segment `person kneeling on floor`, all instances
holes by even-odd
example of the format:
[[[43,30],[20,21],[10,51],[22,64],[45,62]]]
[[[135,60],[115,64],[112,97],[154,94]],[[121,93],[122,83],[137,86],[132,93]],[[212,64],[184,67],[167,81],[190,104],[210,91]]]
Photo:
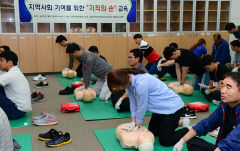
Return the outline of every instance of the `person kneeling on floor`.
[[[113,69],[113,66],[104,60],[102,59],[94,53],[80,49],[79,45],[72,43],[67,46],[66,52],[75,58],[80,58],[81,56],[82,62],[83,82],[86,90],[89,86],[90,82],[91,74],[95,75],[98,79],[98,80],[94,86],[93,88],[97,95],[99,95],[99,99],[102,100],[104,100],[109,92],[109,90],[107,84],[107,75],[109,71]]]
[[[199,86],[202,86],[201,92],[209,102],[213,102],[215,105],[219,105],[221,102],[221,96],[220,92],[221,84],[224,79],[225,75],[231,71],[223,64],[220,64],[215,62],[213,57],[209,55],[205,55],[201,60],[201,64],[204,68],[210,72],[210,81],[209,86],[205,86],[201,85]]]
[[[175,145],[173,151],[181,151],[185,143],[187,143],[188,151],[239,151],[240,149],[240,91],[240,73],[236,73],[230,72],[223,81],[221,85],[221,99],[223,103],[207,118],[201,121],[191,128],[189,132]],[[215,145],[195,136],[201,136],[205,135],[210,132],[219,127],[220,125],[220,130]]]
[[[5,112],[9,119],[17,119],[23,117],[25,113],[32,110],[31,104],[30,89],[29,85],[27,80],[23,74],[17,66],[18,58],[16,54],[12,51],[5,51],[0,54],[0,70],[4,70],[7,72],[1,75],[0,76],[0,85],[4,86],[5,95],[3,91],[0,91],[0,106]]]
[[[183,136],[188,132],[188,128],[186,128],[189,124],[189,119],[188,124],[184,123],[180,118],[184,104],[181,98],[163,82],[155,77],[141,70],[133,68],[131,69],[119,69],[111,70],[108,74],[107,79],[109,88],[113,93],[124,89],[128,89],[128,94],[130,102],[130,108],[132,120],[130,124],[129,122],[127,125],[129,131],[134,130],[142,125],[146,112],[148,111],[152,112],[152,116],[148,128],[155,136],[159,136],[159,143],[164,146],[171,146],[178,142],[182,136]],[[179,130],[174,130],[180,125],[186,125],[185,128]],[[179,123],[183,122],[182,124]]]

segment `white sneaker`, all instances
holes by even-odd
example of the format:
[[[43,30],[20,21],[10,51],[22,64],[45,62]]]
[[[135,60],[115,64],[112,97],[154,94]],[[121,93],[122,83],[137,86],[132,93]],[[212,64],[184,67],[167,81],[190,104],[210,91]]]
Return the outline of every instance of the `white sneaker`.
[[[218,106],[221,102],[222,101],[212,100],[212,103]]]
[[[40,74],[38,75],[34,77],[33,76],[33,81],[37,81],[42,80],[40,81],[45,80],[46,80],[46,77],[44,77]]]

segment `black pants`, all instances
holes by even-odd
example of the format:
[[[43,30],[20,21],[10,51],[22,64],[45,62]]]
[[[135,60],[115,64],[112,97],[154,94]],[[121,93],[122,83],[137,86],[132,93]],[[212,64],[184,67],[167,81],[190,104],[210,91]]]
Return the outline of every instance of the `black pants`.
[[[129,97],[127,97],[124,99],[123,100],[119,107],[121,108],[116,111],[120,112],[123,112],[128,111],[129,113],[130,109],[130,106]],[[125,92],[125,90],[121,90],[121,91],[114,93],[111,94],[111,98],[113,107],[115,107],[115,105],[118,101],[120,98],[121,97],[122,97]]]
[[[176,144],[185,134],[189,131],[188,128],[184,128],[176,131],[175,130],[178,126],[180,118],[180,115],[182,111],[182,109],[179,110],[173,114],[166,115],[153,113],[149,124],[149,128],[148,128],[154,135],[159,137],[159,143],[164,146],[172,146]]]
[[[187,145],[188,151],[213,151],[217,148],[216,147],[215,145],[204,140],[198,137],[195,137],[193,138],[187,142]]]
[[[209,102],[213,102],[211,101],[214,100],[220,101],[221,99],[221,94],[219,90],[213,92],[207,95],[207,93],[206,95],[204,91],[206,90],[202,89],[201,92],[204,96]]]
[[[80,63],[76,70],[78,78],[79,77],[83,77],[82,68],[82,63]]]

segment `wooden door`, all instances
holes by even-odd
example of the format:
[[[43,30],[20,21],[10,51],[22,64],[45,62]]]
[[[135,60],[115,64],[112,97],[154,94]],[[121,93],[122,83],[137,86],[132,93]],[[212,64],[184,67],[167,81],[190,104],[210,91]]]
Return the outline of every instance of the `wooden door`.
[[[88,50],[90,46],[98,46],[96,47],[100,48],[100,44],[99,35],[89,34],[87,35],[85,35],[85,45],[84,45],[86,50]]]
[[[117,34],[115,35],[114,36],[114,55],[113,53],[114,57],[114,67],[117,68],[127,68],[128,66],[128,57],[127,59],[130,50],[127,49],[127,35],[125,34]]]
[[[37,59],[37,66],[38,72],[53,72],[54,70],[53,52],[53,50],[52,35],[50,34],[46,35],[36,35],[36,39]]]
[[[19,55],[19,59],[21,63],[20,66],[21,71],[24,73],[34,73],[38,72],[37,59],[36,42],[36,36],[34,35],[19,35]],[[43,59],[42,61],[44,61]]]
[[[114,48],[114,36],[111,34],[106,34],[104,35],[100,35],[100,42],[99,53],[107,59],[108,63],[114,66],[114,54],[118,54],[118,53]]]

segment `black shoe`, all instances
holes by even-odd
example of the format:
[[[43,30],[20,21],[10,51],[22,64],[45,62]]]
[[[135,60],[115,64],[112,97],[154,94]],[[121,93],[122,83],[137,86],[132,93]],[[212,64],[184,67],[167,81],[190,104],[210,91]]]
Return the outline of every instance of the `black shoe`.
[[[55,147],[70,143],[71,141],[72,143],[72,139],[70,138],[70,134],[68,133],[63,134],[65,135],[61,134],[63,135],[59,135],[51,140],[47,141],[46,144],[48,147]]]
[[[39,83],[34,85],[33,87],[37,88],[48,87],[48,83],[46,82],[42,82],[42,81]]]
[[[194,118],[195,120],[196,117],[195,110],[188,107],[184,107],[180,117],[183,118],[185,117],[190,118]]]
[[[59,91],[59,95],[66,95],[73,94],[75,89],[75,87],[67,87],[64,89]]]
[[[50,129],[47,133],[43,133],[39,134],[38,138],[41,140],[46,141],[52,140],[53,139],[57,137],[59,137],[59,135],[63,135],[61,131],[59,131],[59,132],[54,129]]]
[[[31,95],[31,99],[36,98],[38,96],[37,93],[38,92],[33,92]]]

